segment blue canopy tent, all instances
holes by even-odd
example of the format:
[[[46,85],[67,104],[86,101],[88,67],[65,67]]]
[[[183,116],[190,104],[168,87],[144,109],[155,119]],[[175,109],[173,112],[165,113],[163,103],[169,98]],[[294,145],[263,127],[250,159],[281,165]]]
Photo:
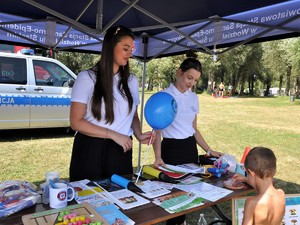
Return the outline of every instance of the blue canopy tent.
[[[1,2],[0,13],[0,40],[5,43],[22,44],[33,46],[40,46],[48,49],[93,52],[100,52],[103,35],[109,27],[116,24],[121,24],[131,28],[136,36],[136,50],[133,56],[145,60],[149,60],[153,58],[182,53],[190,49],[211,54],[220,54],[236,46],[247,43],[296,36],[300,35],[300,1],[264,0],[257,1],[249,0],[242,1],[236,0],[225,1],[219,0],[206,0],[202,1],[188,0],[183,1],[179,0],[150,1],[146,0],[82,0],[75,3],[68,0],[57,0],[53,1],[45,0],[12,0]],[[229,47],[221,51],[217,51],[221,47]]]
[[[136,36],[134,57],[141,59],[144,63],[144,83],[146,72],[146,62],[154,58],[183,53],[191,49],[213,55],[217,55],[243,44],[299,36],[300,32],[300,0],[230,0],[226,1],[222,0],[131,0],[82,0],[78,1],[64,0],[10,0],[1,2],[0,9],[0,39],[2,43],[17,44],[39,47],[60,51],[62,50],[88,52],[100,52],[103,36],[109,27],[120,24],[131,28]],[[143,106],[141,108],[141,120],[143,115]],[[142,96],[142,106],[145,104]],[[140,154],[138,164],[140,166]]]

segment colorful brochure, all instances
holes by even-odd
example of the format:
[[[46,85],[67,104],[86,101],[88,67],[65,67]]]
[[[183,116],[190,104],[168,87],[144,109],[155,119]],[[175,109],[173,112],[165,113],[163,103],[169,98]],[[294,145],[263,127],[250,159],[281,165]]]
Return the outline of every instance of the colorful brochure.
[[[149,180],[148,180],[141,182],[136,185],[144,191],[144,193],[139,193],[142,195],[146,197],[151,199],[154,198],[164,195],[165,195],[171,192],[171,191]]]
[[[111,225],[133,225],[136,223],[128,217],[117,208],[114,204],[104,205],[97,205],[97,203],[92,204],[92,205],[99,214]]]
[[[183,191],[179,191],[174,193],[173,193],[163,196],[157,198],[153,200],[153,203],[163,208],[170,213],[175,213],[179,212],[195,207],[202,205],[203,205],[203,200],[202,198],[197,196],[193,193],[191,193]]]

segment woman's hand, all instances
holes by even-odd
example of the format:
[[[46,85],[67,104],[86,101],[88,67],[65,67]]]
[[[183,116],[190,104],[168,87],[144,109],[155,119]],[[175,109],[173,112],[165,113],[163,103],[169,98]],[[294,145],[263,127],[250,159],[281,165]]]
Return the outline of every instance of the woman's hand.
[[[131,148],[132,150],[132,139],[130,137],[117,132],[116,131],[108,130],[107,137],[113,140],[123,148],[124,152],[124,153],[130,150]]]
[[[150,131],[148,132],[142,133],[138,135],[137,134],[137,139],[143,144],[152,144],[154,140],[155,134],[156,133],[154,133]],[[149,143],[150,139],[151,139],[151,143]],[[153,133],[153,135],[151,134]],[[152,137],[152,139],[150,138]]]
[[[155,159],[155,162],[153,164],[155,168],[158,168],[160,166],[165,166],[165,164],[161,158],[157,159]]]
[[[223,153],[211,150],[209,152],[209,156],[213,156],[218,158],[222,156],[223,154]]]

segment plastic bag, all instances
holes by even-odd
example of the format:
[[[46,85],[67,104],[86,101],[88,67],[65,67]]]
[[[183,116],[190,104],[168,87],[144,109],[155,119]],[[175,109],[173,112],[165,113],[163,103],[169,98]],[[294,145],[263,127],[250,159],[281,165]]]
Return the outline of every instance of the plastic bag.
[[[38,201],[39,195],[36,191],[36,187],[32,184],[28,182],[24,181],[16,180],[7,180],[0,183],[0,217],[2,217],[10,215],[21,210],[29,207],[33,205]]]
[[[221,164],[225,163],[229,164],[228,171],[231,173],[235,173],[237,162],[234,156],[227,154],[225,154],[223,155],[217,159],[214,163],[218,163]]]

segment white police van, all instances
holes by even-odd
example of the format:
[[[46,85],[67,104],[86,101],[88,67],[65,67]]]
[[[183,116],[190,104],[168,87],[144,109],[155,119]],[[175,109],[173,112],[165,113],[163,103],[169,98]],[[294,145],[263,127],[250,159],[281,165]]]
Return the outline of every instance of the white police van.
[[[69,120],[70,102],[72,86],[77,76],[64,65],[55,59],[39,56],[35,56],[30,54],[0,53],[0,130],[11,129],[39,128],[62,127],[70,127]]]

